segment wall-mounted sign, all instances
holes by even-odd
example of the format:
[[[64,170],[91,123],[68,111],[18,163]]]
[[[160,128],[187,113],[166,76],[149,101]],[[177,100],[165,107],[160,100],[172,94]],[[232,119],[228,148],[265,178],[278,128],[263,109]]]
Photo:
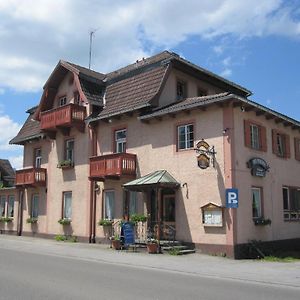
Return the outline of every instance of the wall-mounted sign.
[[[210,202],[210,203],[207,204],[201,207],[202,213],[202,222],[204,226],[221,227],[223,226],[223,207],[220,206]]]
[[[266,173],[270,168],[266,161],[260,158],[251,158],[247,163],[247,167],[251,169],[251,172],[252,176],[263,177],[267,176],[266,175]]]
[[[195,150],[197,154],[200,154],[197,157],[197,163],[199,167],[199,168],[204,169],[208,168],[210,166],[210,162],[211,160],[214,168],[215,166],[215,155],[216,153],[214,149],[214,146],[210,147],[208,143],[204,140],[203,139],[197,143],[196,148]]]
[[[226,189],[226,207],[229,208],[238,208],[238,204],[239,200],[238,195],[238,189],[237,189],[231,188],[233,189]]]

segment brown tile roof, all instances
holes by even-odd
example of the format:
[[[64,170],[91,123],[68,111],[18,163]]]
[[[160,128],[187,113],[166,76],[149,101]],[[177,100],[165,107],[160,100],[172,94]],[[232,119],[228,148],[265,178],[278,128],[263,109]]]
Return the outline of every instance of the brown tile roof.
[[[78,70],[80,74],[82,74],[88,77],[94,78],[101,81],[105,78],[106,75],[99,72],[94,71],[76,64],[68,62],[66,62]]]
[[[33,115],[37,108],[37,106],[28,110],[27,113],[29,113],[29,115],[27,119],[17,135],[17,136],[12,139],[9,143],[12,144],[24,144],[25,141],[41,137],[45,136],[44,135],[40,129],[40,122],[33,120],[32,119]]]
[[[97,104],[101,106],[103,105],[103,99],[104,87],[98,84],[82,78],[79,78],[80,84],[83,92],[91,104]]]
[[[144,107],[150,106],[150,103],[159,92],[163,81],[167,71],[167,66],[158,66],[148,70],[135,75],[116,82],[106,87],[105,102],[105,107],[100,113],[97,118],[100,119],[104,118],[121,113],[130,111],[138,109]]]

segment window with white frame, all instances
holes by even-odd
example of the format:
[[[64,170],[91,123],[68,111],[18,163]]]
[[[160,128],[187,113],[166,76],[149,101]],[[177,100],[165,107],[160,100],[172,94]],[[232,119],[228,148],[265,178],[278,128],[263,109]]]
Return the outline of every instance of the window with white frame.
[[[252,216],[254,219],[257,218],[262,218],[262,189],[260,188],[254,187],[253,186],[251,190],[252,198]]]
[[[42,157],[41,152],[41,148],[36,148],[34,151],[34,167],[36,168],[40,168],[41,166]]]
[[[64,97],[60,97],[58,100],[58,106],[63,106],[67,104],[67,100],[66,96],[62,96]]]
[[[38,218],[38,213],[39,215],[38,211],[39,201],[39,196],[38,194],[34,194],[32,197],[31,206],[31,218]]]
[[[121,153],[126,152],[126,129],[121,129],[123,130],[116,130],[115,133],[115,152],[117,153]]]
[[[250,130],[251,144],[251,148],[259,150],[261,148],[260,141],[260,137],[259,126],[258,126],[254,124],[250,124]]]
[[[187,124],[185,125],[181,125],[177,127],[177,149],[180,150],[189,149],[194,147],[194,128],[193,124]]]
[[[113,191],[105,191],[104,194],[104,211],[103,209],[104,215],[104,219],[108,219],[110,220],[114,219],[114,208],[115,196],[115,192]]]
[[[6,195],[5,197],[4,195],[0,197],[0,217],[5,217],[6,201]]]
[[[63,219],[67,219],[71,220],[72,216],[72,192],[63,192],[63,211],[62,215]]]
[[[8,197],[7,212],[7,217],[12,218],[14,217],[14,210],[15,196],[11,195],[9,196]]]
[[[65,160],[67,161],[71,161],[69,162],[74,163],[74,139],[68,139],[70,140],[66,140],[65,145]]]

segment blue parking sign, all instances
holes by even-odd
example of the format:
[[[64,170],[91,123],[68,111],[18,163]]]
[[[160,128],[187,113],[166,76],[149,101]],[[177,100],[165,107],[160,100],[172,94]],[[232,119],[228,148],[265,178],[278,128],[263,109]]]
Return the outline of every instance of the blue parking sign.
[[[226,207],[229,208],[238,208],[238,204],[239,200],[238,195],[238,189],[230,188],[232,189],[226,189]]]

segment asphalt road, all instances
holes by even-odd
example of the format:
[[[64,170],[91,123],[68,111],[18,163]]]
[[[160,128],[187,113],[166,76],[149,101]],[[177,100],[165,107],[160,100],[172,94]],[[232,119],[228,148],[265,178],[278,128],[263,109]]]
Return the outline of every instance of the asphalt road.
[[[39,299],[118,299],[122,300],[131,299],[215,299],[234,300],[238,299],[249,300],[268,299],[277,300],[300,299],[300,288],[293,286],[260,282],[235,279],[226,279],[180,271],[162,270],[148,266],[138,266],[105,262],[86,258],[75,254],[74,247],[72,256],[68,257],[65,251],[61,256],[58,251],[54,254],[31,252],[22,250],[22,243],[19,243],[19,249],[15,249],[18,245],[18,241],[14,241],[14,247],[7,248],[4,243],[0,243],[0,299],[8,300],[13,299],[32,300]],[[60,249],[60,244],[54,244],[50,247]],[[122,258],[126,260],[126,253]],[[158,261],[161,256],[157,256]]]

